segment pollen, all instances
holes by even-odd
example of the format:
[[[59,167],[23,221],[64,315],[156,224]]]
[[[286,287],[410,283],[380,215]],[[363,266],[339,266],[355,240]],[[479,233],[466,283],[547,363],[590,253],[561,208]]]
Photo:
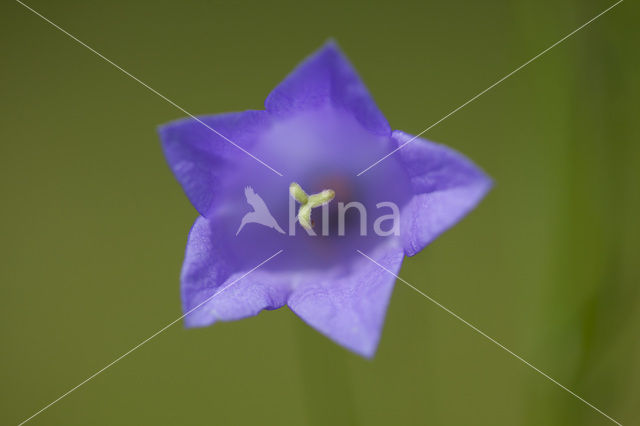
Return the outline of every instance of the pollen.
[[[311,212],[313,208],[321,206],[330,202],[335,197],[335,193],[332,189],[327,189],[315,194],[309,195],[304,191],[300,185],[295,182],[290,184],[289,191],[292,197],[301,204],[297,215],[299,223],[306,229],[312,229],[313,223],[311,220]]]

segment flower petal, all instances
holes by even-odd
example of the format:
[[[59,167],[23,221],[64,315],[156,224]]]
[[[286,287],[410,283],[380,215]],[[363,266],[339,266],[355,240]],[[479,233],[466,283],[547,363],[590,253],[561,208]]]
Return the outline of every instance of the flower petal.
[[[214,199],[224,183],[224,177],[246,154],[238,146],[248,151],[256,141],[256,135],[268,125],[268,115],[263,111],[246,111],[240,112],[198,117],[201,122],[192,118],[179,120],[160,126],[158,130],[162,145],[168,164],[191,202],[201,215],[206,216]],[[212,128],[233,142],[226,140],[206,126]]]
[[[348,272],[341,276],[318,275],[308,278],[295,289],[287,302],[292,311],[310,325],[336,342],[361,355],[369,358],[374,355],[379,341],[387,308],[396,278],[368,259],[360,255],[352,263]],[[395,242],[377,248],[374,253],[365,253],[393,273],[399,272],[403,257],[402,247]]]
[[[347,110],[369,131],[378,135],[388,136],[390,132],[389,124],[374,102],[367,89],[346,57],[340,50],[334,41],[329,41],[320,49],[305,60],[274,89],[265,101],[265,105],[268,112],[274,115],[289,115],[300,111],[319,108],[328,104]]]
[[[200,216],[194,224],[189,236],[181,277],[181,290],[186,327],[196,327],[209,325],[219,320],[226,321],[235,320],[256,315],[263,309],[276,309],[284,305],[290,292],[287,279],[278,273],[271,272],[263,267],[253,270],[260,262],[250,268],[240,266],[239,262],[228,255],[224,247],[225,243],[217,238],[219,233],[214,222]],[[275,262],[277,258],[273,258],[270,262]]]
[[[401,226],[405,253],[411,257],[431,242],[439,235],[456,223],[475,207],[491,188],[493,182],[484,172],[463,155],[448,147],[419,138],[400,149],[397,154],[410,179],[410,183],[414,196],[403,211]],[[392,137],[400,147],[414,137],[401,131],[394,131]]]

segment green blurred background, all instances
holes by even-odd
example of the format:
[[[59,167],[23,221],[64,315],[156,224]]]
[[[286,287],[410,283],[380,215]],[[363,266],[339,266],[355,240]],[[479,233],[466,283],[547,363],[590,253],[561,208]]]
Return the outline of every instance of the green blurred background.
[[[628,0],[426,134],[467,154],[496,179],[496,187],[476,211],[417,256],[406,261],[400,275],[625,425],[637,424],[640,413],[640,267],[638,263],[640,200],[638,5]],[[165,164],[155,131],[156,125],[185,115],[15,2],[6,0],[0,7],[1,64],[0,173],[0,267],[0,423],[15,425],[181,314],[177,282],[187,233],[196,215]],[[252,319],[195,330],[173,327],[34,419],[32,424],[59,425],[606,425],[608,420],[399,282],[394,293],[377,356],[370,362],[353,355],[304,325],[287,309],[263,313]],[[261,108],[265,96],[296,64],[330,37],[336,38],[359,71],[393,127],[417,133],[613,3],[602,0],[439,1],[246,3],[193,1],[32,1],[28,4],[194,114]]]

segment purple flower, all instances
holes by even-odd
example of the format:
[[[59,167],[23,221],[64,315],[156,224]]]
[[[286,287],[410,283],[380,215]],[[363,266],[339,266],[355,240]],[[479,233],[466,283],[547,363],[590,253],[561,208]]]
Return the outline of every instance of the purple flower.
[[[466,158],[452,149],[418,138],[361,175],[357,174],[413,137],[403,132],[392,131],[350,63],[333,42],[328,43],[299,66],[267,96],[264,109],[179,120],[160,127],[159,132],[167,161],[186,194],[200,215],[190,232],[181,277],[181,293],[186,325],[192,327],[243,318],[286,305],[313,328],[349,349],[369,358],[375,353],[395,278],[356,251],[360,250],[392,273],[398,273],[404,256],[413,256],[471,210],[490,189],[491,180]],[[254,267],[283,249],[282,253],[253,271]],[[296,223],[296,208],[301,220]]]

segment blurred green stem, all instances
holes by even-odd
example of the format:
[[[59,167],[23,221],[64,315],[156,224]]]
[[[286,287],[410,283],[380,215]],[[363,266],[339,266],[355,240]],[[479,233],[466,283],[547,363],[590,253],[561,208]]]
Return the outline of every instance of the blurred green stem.
[[[300,363],[301,375],[303,382],[303,398],[306,408],[309,425],[322,426],[356,425],[357,421],[353,393],[349,375],[348,362],[349,353],[326,339],[302,321],[297,319],[294,325]]]

